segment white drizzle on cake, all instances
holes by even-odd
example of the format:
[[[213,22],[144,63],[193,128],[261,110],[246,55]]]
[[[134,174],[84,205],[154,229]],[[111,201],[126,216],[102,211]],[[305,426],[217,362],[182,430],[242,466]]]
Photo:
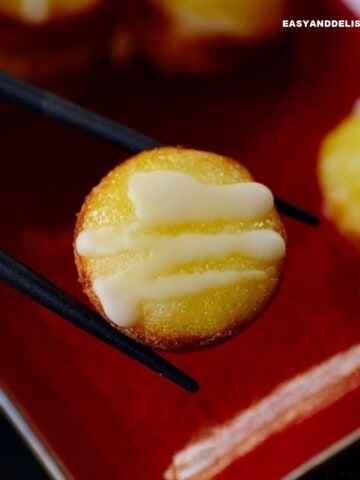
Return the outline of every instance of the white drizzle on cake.
[[[265,267],[280,260],[285,255],[285,243],[280,234],[270,229],[251,229],[233,233],[222,232],[210,234],[187,232],[186,225],[197,223],[207,224],[218,220],[252,222],[263,219],[273,207],[274,201],[271,191],[262,184],[250,182],[216,185],[205,184],[182,172],[169,170],[157,170],[135,173],[129,177],[127,194],[133,205],[135,219],[132,223],[88,228],[81,231],[76,240],[77,254],[88,257],[109,257],[124,252],[141,252],[136,263],[113,275],[92,278],[92,287],[109,319],[122,327],[130,327],[138,322],[142,302],[149,299],[166,300],[233,285],[243,282],[262,282],[266,277]],[[212,259],[223,259],[232,255],[238,255],[258,261],[265,268],[238,269],[216,269],[208,267],[207,262]],[[150,229],[182,225],[184,232],[176,235],[151,231]],[[191,262],[203,265],[202,271],[183,273],[177,270]]]

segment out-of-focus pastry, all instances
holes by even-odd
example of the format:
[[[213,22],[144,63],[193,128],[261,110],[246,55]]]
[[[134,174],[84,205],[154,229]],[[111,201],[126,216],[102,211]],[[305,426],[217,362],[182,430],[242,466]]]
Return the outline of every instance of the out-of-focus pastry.
[[[93,70],[104,53],[108,31],[108,0],[0,0],[0,68],[25,79],[55,89],[59,84],[65,92],[69,84],[73,87],[82,81],[83,77]]]
[[[322,145],[319,157],[318,174],[324,205],[324,214],[331,220],[342,235],[347,238],[360,250],[360,102],[358,101],[351,115],[327,135]]]
[[[75,233],[75,256],[80,278],[85,291],[98,310],[116,327],[124,330],[131,336],[155,348],[180,351],[214,344],[234,335],[263,311],[278,289],[284,269],[285,248],[284,229],[274,208],[273,196],[267,187],[253,181],[248,171],[236,161],[215,154],[176,147],[165,147],[141,153],[115,168],[92,191],[85,201],[78,217]]]
[[[46,22],[50,20],[64,18],[78,14],[88,10],[95,6],[99,3],[99,0],[0,0],[0,7],[2,12],[18,20],[20,20],[26,23],[38,24]]]
[[[234,68],[250,46],[261,44],[279,34],[281,30],[281,21],[284,17],[288,6],[288,0],[267,0],[260,2],[249,0],[138,0],[129,3],[129,23],[121,26],[114,36],[112,46],[112,57],[119,62],[127,58],[132,50],[138,51],[163,71],[178,74],[202,75],[222,72]]]

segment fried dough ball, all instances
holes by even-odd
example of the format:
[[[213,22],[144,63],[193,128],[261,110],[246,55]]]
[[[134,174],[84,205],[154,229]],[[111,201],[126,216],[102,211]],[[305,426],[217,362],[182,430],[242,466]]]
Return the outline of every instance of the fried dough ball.
[[[274,207],[273,196],[268,188],[254,181],[246,168],[233,160],[216,154],[177,147],[162,147],[136,155],[114,169],[94,188],[84,202],[76,224],[74,250],[80,280],[85,291],[99,312],[115,326],[145,344],[158,349],[180,351],[194,349],[217,343],[235,334],[262,312],[278,289],[284,268],[285,250],[285,232]]]
[[[129,50],[133,49],[141,53],[160,69],[167,73],[197,75],[217,74],[232,69],[247,51],[249,46],[260,44],[278,35],[281,29],[281,21],[288,7],[288,0],[267,0],[260,2],[249,0],[138,0],[130,3],[130,19],[127,30],[123,23],[113,38],[112,55],[115,60],[120,62],[129,55]]]
[[[360,102],[358,101],[352,114],[327,135],[321,146],[318,167],[318,176],[324,204],[324,213],[333,223],[339,232],[345,237],[360,251]]]

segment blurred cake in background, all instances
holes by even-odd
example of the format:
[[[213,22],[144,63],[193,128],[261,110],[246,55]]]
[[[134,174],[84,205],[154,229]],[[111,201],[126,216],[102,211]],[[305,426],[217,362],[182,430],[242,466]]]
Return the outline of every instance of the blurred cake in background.
[[[280,34],[281,26],[289,5],[289,0],[266,0],[259,2],[247,0],[138,0],[129,3],[129,20],[127,25],[121,24],[113,37],[111,53],[114,61],[120,63],[128,60],[129,55],[134,51],[144,56],[152,63],[165,72],[178,74],[195,75],[213,74],[233,69],[243,54],[251,47],[262,45]]]
[[[358,100],[351,114],[344,121],[328,134],[322,144],[319,157],[318,174],[324,205],[324,214],[332,221],[339,232],[351,241],[360,253],[360,104]]]
[[[62,92],[76,88],[96,66],[104,54],[109,27],[108,0],[0,0],[0,68],[13,74],[46,87],[61,90]]]
[[[134,57],[144,58],[156,68],[166,73],[194,76],[211,75],[233,70],[249,55],[255,58],[257,50],[278,37],[282,29],[282,19],[286,16],[291,0],[264,0],[261,4],[252,0],[210,0],[206,2],[195,0],[0,0],[0,68],[28,80],[50,88],[59,86],[62,91],[65,85],[76,86],[93,71],[109,50],[111,62],[118,65],[129,65]]]
[[[55,18],[65,18],[85,11],[99,3],[99,0],[0,0],[0,7],[2,12],[18,20],[28,23],[39,24]]]

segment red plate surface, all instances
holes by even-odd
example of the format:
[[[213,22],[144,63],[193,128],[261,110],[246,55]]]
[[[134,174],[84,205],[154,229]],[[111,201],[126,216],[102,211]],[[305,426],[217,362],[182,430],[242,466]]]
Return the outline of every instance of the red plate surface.
[[[185,392],[1,284],[0,379],[46,442],[75,479],[159,479],[170,463],[173,454],[206,428],[231,418],[238,412],[264,397],[281,382],[360,342],[360,260],[324,221],[316,230],[290,219],[284,219],[288,234],[288,266],[282,289],[273,304],[258,321],[241,335],[221,346],[195,353],[166,356],[200,381],[201,391],[194,395]],[[322,211],[315,172],[318,147],[323,136],[347,114],[360,93],[360,33],[355,29],[300,30],[259,62],[230,78],[208,83],[172,81],[159,78],[148,72],[119,75],[109,70],[99,76],[82,101],[90,107],[169,144],[178,144],[205,149],[233,156],[248,166],[256,178],[270,186],[276,194],[315,212]],[[72,253],[72,239],[75,217],[84,197],[101,176],[125,157],[123,152],[63,127],[30,115],[22,115],[1,106],[1,223],[0,234],[2,246],[80,299],[86,301],[78,284]],[[272,437],[254,451],[238,460],[218,477],[225,480],[238,478],[269,479],[279,478],[322,449],[360,425],[359,394],[359,388],[326,409]]]

